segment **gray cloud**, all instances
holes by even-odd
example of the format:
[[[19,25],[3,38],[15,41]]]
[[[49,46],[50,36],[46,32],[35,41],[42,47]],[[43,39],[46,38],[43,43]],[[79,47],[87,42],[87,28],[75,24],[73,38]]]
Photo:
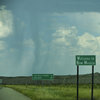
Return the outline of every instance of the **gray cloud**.
[[[56,65],[55,59],[56,61],[59,58],[59,61],[62,60],[61,64],[68,65],[69,67],[70,63],[69,58],[67,58],[68,62],[65,61],[67,59],[62,57],[61,59],[56,54],[57,52],[59,53],[60,51],[56,51],[58,50],[56,48],[54,52],[52,55],[48,54],[43,58],[43,56],[41,56],[41,51],[45,51],[43,50],[45,49],[41,50],[41,43],[40,39],[41,37],[40,33],[43,27],[45,31],[47,27],[48,28],[50,28],[52,24],[52,22],[48,20],[49,19],[49,15],[46,19],[44,18],[47,23],[42,22],[42,15],[44,15],[44,17],[46,17],[45,15],[48,13],[53,13],[57,12],[61,14],[65,12],[100,12],[100,1],[98,0],[0,0],[0,5],[6,5],[8,11],[10,9],[14,16],[14,31],[15,33],[13,37],[9,41],[10,47],[16,48],[20,49],[18,50],[20,51],[11,57],[10,53],[8,56],[10,55],[9,64],[8,64],[9,69],[14,66],[19,68],[20,70],[20,67],[24,68],[24,63],[26,64],[25,60],[30,59],[32,60],[31,63],[30,73],[41,71],[43,72],[47,71],[47,73],[50,69],[50,73],[52,71],[54,70],[56,72],[58,71],[54,69]],[[32,38],[34,41],[35,47],[32,56],[35,59],[32,59],[28,53],[24,47],[24,46],[18,44],[19,43],[21,44],[23,41],[27,36]],[[17,18],[21,19],[20,20],[25,22],[26,26],[26,28],[21,28],[20,26],[20,22],[18,22]],[[61,73],[61,72],[60,68],[61,69],[63,73],[63,69],[61,68],[59,67],[59,73]],[[52,30],[50,30],[50,32],[48,31],[45,32],[49,34]],[[23,57],[27,57],[26,56],[30,57],[26,59],[24,58],[23,60]],[[51,52],[49,49],[50,47],[45,48]],[[2,64],[2,66],[6,66],[6,64]],[[23,69],[23,73],[26,73],[25,69],[24,71]],[[66,56],[68,56],[67,54],[70,52],[68,52],[67,51]],[[4,59],[5,60],[0,62],[4,62],[7,57]],[[18,65],[20,64],[20,61],[22,66]],[[12,72],[14,69],[16,68],[12,68]],[[43,39],[46,38],[45,35]],[[12,62],[14,62],[14,63],[12,66]],[[54,67],[51,68],[51,66],[55,66]],[[28,68],[29,70],[29,67],[25,67],[26,68]],[[9,73],[7,74],[10,74],[10,70]],[[55,57],[54,58],[54,59],[51,58]],[[59,64],[59,62],[56,63]],[[65,60],[63,60],[64,58]],[[53,70],[51,69],[53,68]],[[20,71],[19,73],[21,73]],[[9,67],[10,66],[12,67]]]
[[[82,12],[86,11],[84,12],[89,11],[89,12],[94,11],[99,12],[100,10],[100,0],[18,0],[20,1],[13,0],[5,1],[7,0],[2,0],[0,1],[4,4],[6,3],[11,4],[15,3],[19,4],[19,8],[21,6],[23,6],[25,10],[25,7],[27,7],[27,9],[40,12],[42,11],[43,12]],[[26,6],[31,5],[28,7]]]
[[[0,0],[0,4],[2,5],[9,4],[7,5],[11,4],[10,5],[9,7],[14,4],[17,4],[13,6],[17,7],[23,7],[23,9],[31,10],[35,12],[37,11],[38,12],[92,12],[90,11],[100,12],[100,0]]]

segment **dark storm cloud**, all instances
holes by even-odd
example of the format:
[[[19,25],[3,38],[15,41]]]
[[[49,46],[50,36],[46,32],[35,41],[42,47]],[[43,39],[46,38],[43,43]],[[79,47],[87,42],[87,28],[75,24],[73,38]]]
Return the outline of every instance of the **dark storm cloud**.
[[[92,12],[90,11],[94,12],[92,11],[99,12],[100,10],[100,0],[0,0],[0,5],[5,4],[11,4],[15,6],[16,3],[16,7],[24,6],[23,7],[25,8],[26,6],[28,10],[31,10],[41,12]]]
[[[100,11],[100,0],[0,0],[0,5],[5,5],[10,4],[14,5],[12,4],[16,3],[16,7],[21,6],[27,7],[27,9],[32,9],[33,11],[44,12],[87,12],[85,11],[89,12],[93,11],[98,12]],[[27,5],[30,5],[28,8]]]
[[[25,31],[28,33],[28,37],[29,36],[33,39],[35,46],[34,54],[35,58],[32,65],[33,65],[33,69],[29,72],[31,73],[36,72],[40,69],[39,66],[42,66],[40,62],[42,58],[40,57],[41,47],[40,35],[41,27],[40,20],[42,20],[41,18],[44,13],[56,13],[73,12],[100,12],[100,0],[0,0],[0,6],[3,5],[5,5],[8,11],[9,9],[12,13],[14,18],[14,28],[15,26],[14,33],[15,31],[14,37],[10,40],[16,41],[15,43],[17,42],[22,43],[24,39]],[[25,48],[21,45],[16,46],[16,44],[13,44],[14,42],[12,44],[15,48],[19,48],[20,50],[19,54],[17,55],[18,60],[15,62],[19,63],[21,61],[22,57],[21,57],[23,53],[24,49]],[[49,65],[51,69],[51,66],[49,64],[45,64],[46,63],[48,63],[48,55],[44,58],[46,59],[45,62],[43,65],[44,69],[48,70],[48,66],[44,66],[46,65]],[[21,29],[20,22],[17,21],[18,17],[20,20],[20,21],[24,22],[27,27],[26,29]],[[53,57],[52,55],[50,59],[52,59],[51,61],[53,61]],[[54,64],[51,64],[56,66],[55,62]],[[45,24],[43,24],[44,26],[45,28]],[[48,24],[50,24],[49,22]],[[11,43],[9,44],[11,45]]]
[[[52,12],[81,12],[92,11],[96,11],[96,12],[100,11],[100,0],[43,0],[39,1],[41,0],[36,0],[36,3],[37,7],[35,7],[39,10],[37,11]]]

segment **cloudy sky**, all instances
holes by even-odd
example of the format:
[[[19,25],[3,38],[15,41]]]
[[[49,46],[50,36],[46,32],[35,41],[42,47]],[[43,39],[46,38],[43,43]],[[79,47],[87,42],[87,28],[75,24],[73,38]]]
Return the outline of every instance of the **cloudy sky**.
[[[76,74],[75,55],[96,55],[97,60],[96,61],[95,72],[100,72],[100,9],[99,4],[100,6],[100,1],[98,0],[0,0],[0,75],[3,76],[8,76],[31,75],[34,73],[52,73],[58,75],[63,75]],[[80,74],[91,73],[91,66],[80,66]]]

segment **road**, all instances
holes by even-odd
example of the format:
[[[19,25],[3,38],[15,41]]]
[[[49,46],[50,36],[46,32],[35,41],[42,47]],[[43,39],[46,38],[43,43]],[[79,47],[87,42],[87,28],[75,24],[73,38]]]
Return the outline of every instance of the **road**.
[[[10,88],[7,88],[4,87],[0,88],[0,100],[31,100],[31,99],[16,91]]]

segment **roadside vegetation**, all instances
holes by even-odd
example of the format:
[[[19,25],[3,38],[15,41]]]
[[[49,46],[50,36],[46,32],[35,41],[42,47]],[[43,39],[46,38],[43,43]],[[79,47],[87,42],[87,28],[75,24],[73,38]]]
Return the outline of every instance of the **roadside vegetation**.
[[[51,86],[43,86],[27,85],[7,85],[5,86],[11,88],[15,89],[15,90],[20,92],[29,97],[33,100],[76,100],[76,85],[59,85],[53,86],[55,85]],[[91,100],[91,85],[80,85],[79,88],[79,100]],[[94,88],[94,100],[100,100],[100,85],[95,85]]]

